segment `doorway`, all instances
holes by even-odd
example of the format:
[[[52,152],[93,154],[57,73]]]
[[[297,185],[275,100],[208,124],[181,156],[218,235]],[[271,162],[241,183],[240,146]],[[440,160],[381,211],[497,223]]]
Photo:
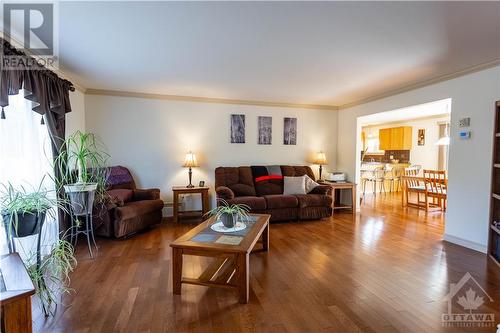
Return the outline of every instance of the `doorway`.
[[[451,98],[359,117],[357,119],[356,172],[356,181],[362,209],[364,203],[370,201],[372,206],[376,206],[377,202],[384,202],[384,205],[392,205],[396,208],[408,208],[404,201],[405,197],[405,174],[412,170],[415,177],[421,178],[420,186],[424,186],[424,170],[440,171],[446,175],[448,166],[449,127],[451,111]],[[417,198],[413,198],[415,193],[411,192],[411,203],[416,202],[417,206],[409,205],[417,210],[423,208],[417,204],[425,201],[420,193]],[[434,208],[436,199],[432,199]]]

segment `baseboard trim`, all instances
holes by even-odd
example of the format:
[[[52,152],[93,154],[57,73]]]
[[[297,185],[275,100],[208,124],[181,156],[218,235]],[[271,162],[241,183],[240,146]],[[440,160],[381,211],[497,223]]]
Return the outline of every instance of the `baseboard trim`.
[[[443,240],[454,244],[474,250],[483,253],[487,254],[487,246],[482,244],[463,239],[458,237],[446,234],[445,234],[443,238]]]

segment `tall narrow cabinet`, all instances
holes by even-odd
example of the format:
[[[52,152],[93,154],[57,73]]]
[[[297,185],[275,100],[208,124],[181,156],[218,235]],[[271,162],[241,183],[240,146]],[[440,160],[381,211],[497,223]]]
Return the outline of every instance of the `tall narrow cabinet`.
[[[500,101],[497,101],[495,107],[495,130],[493,150],[493,164],[491,192],[491,201],[489,233],[489,238],[488,253],[492,259],[500,266]]]

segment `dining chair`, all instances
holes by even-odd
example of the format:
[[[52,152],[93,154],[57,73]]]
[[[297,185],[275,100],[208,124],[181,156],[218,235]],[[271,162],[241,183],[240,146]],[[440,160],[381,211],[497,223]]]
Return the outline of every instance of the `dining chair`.
[[[416,175],[414,176],[418,176],[419,175],[421,170],[422,170],[422,166],[421,165],[417,165],[413,164],[414,165],[411,165],[407,168],[406,169],[414,170],[416,171]]]
[[[446,171],[442,170],[423,170],[425,186],[425,203],[426,211],[430,211],[432,209],[438,209],[446,212],[447,190],[447,184]],[[431,203],[429,199],[433,199]]]
[[[386,171],[385,175],[384,176],[385,181],[389,181],[389,191],[391,192],[395,191],[396,192],[402,189],[401,179],[402,177],[404,168],[402,166],[396,165],[397,166],[392,166],[391,165],[390,170]]]
[[[376,195],[377,182],[381,184],[380,188],[380,192],[382,192],[382,188],[383,189],[385,193],[385,183],[384,185],[385,179],[384,180],[385,171],[385,167],[386,166],[382,165],[381,166],[377,166],[370,170],[365,170],[361,175],[361,185],[363,189],[363,197],[365,196],[366,188],[366,184],[367,182],[372,183],[372,190],[374,195]]]
[[[426,201],[421,201],[421,195],[425,195],[425,184],[422,178],[418,177],[419,169],[414,167],[409,167],[404,170],[403,182],[403,186],[402,205],[420,208],[425,208]],[[417,194],[417,199],[416,203],[409,201],[411,192]]]

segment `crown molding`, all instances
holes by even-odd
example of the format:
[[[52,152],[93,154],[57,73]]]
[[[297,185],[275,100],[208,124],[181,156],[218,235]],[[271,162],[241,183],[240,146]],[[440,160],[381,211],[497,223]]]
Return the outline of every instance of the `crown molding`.
[[[126,97],[168,100],[192,102],[213,103],[222,104],[250,105],[255,106],[276,107],[291,108],[308,109],[323,110],[338,110],[338,107],[329,105],[303,104],[298,103],[278,102],[251,100],[230,99],[222,98],[175,95],[160,94],[144,93],[124,91],[93,89],[87,89],[85,93],[89,95],[100,95]]]
[[[71,82],[74,88],[82,93],[85,93],[87,89],[71,76],[64,72],[59,69],[50,68],[49,70],[53,72],[58,75],[58,76]],[[21,42],[15,38],[9,35],[2,31],[0,31],[0,37],[7,38],[9,43],[13,46],[17,48],[23,48]],[[24,53],[36,59],[40,58],[40,55],[30,50],[23,49]]]
[[[443,75],[427,80],[422,81],[396,89],[380,94],[365,98],[359,100],[354,102],[338,106],[338,110],[342,110],[348,108],[389,97],[406,92],[427,86],[438,83],[446,81],[466,75],[470,74],[498,66],[500,65],[500,58],[498,58],[493,60],[461,70],[448,74]]]

